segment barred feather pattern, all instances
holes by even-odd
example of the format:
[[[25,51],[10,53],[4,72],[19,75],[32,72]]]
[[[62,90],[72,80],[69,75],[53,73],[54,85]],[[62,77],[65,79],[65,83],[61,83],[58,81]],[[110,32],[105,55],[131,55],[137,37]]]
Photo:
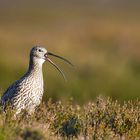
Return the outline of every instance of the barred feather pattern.
[[[32,114],[37,106],[41,103],[42,98],[44,89],[43,86],[43,80],[42,65],[40,65],[37,63],[33,64],[31,63],[29,64],[33,66],[30,66],[28,71],[27,72],[21,79],[17,81],[9,87],[3,95],[1,99],[1,104],[4,106],[6,106],[6,103],[9,102],[11,102],[10,103],[15,110],[16,108],[16,114],[20,113],[23,109],[27,110],[29,114]]]

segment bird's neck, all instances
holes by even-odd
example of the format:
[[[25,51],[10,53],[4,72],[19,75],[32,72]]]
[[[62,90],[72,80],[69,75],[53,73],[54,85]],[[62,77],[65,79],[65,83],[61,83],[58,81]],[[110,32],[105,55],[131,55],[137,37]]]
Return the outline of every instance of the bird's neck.
[[[38,59],[30,58],[29,66],[28,71],[28,73],[33,73],[42,74],[42,72],[43,60],[42,59]]]

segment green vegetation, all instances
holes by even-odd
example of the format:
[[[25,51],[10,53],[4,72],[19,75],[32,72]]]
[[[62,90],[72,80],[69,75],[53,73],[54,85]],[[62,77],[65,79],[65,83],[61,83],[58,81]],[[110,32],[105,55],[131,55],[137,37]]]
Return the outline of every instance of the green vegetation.
[[[72,97],[77,102],[81,104],[94,99],[99,95],[110,96],[114,99],[117,99],[121,101],[125,100],[134,99],[140,97],[139,90],[140,92],[140,53],[139,49],[140,43],[140,30],[139,9],[136,3],[130,4],[131,2],[122,3],[121,1],[114,3],[108,4],[104,2],[104,7],[99,1],[90,1],[79,0],[68,2],[62,0],[60,3],[55,0],[51,2],[47,1],[31,1],[27,3],[23,1],[19,2],[15,0],[15,2],[4,2],[0,1],[0,14],[1,18],[0,21],[0,94],[2,94],[10,84],[21,77],[25,72],[28,66],[28,57],[31,47],[36,44],[42,45],[50,51],[70,59],[75,65],[77,69],[73,69],[59,60],[52,58],[65,72],[68,78],[68,82],[66,84],[58,73],[50,64],[46,63],[43,68],[44,74],[45,88],[44,101],[47,101],[50,96],[54,101],[59,100],[64,100]]]
[[[96,140],[97,139],[107,140],[116,139],[114,140],[123,139],[140,139],[140,101],[138,100],[125,102],[121,106],[117,101],[113,101],[109,98],[98,97],[94,102],[90,102],[82,106],[76,105],[73,104],[72,100],[64,104],[61,102],[52,103],[51,99],[46,103],[44,103],[37,109],[35,115],[29,116],[24,112],[19,116],[15,119],[12,115],[14,112],[9,109],[6,114],[0,113],[0,140],[13,140],[17,139],[22,140],[42,140],[70,139],[92,139]]]
[[[43,72],[44,70],[45,91],[43,99],[43,103],[37,110],[33,116],[27,116],[25,111],[20,117],[15,120],[12,117],[13,111],[9,110],[7,114],[0,113],[0,140],[28,140],[53,140],[69,138],[90,139],[133,139],[140,139],[140,101],[135,99],[140,98],[140,21],[139,16],[140,10],[139,6],[140,2],[136,0],[131,1],[129,0],[106,1],[100,0],[74,0],[68,1],[64,0],[38,1],[35,0],[25,1],[12,0],[14,1],[0,1],[0,89],[0,97],[10,84],[21,77],[27,69],[28,65],[28,59],[29,52],[32,46],[37,44],[46,47],[49,51],[67,58],[73,62],[76,67],[73,69],[59,60],[52,58],[65,72],[69,82],[65,83],[56,70],[48,63],[44,64]],[[100,97],[96,98],[100,95],[104,95],[105,99]],[[69,99],[73,99],[73,101],[66,102]],[[49,100],[50,97],[53,101]],[[112,99],[107,98],[108,96]]]

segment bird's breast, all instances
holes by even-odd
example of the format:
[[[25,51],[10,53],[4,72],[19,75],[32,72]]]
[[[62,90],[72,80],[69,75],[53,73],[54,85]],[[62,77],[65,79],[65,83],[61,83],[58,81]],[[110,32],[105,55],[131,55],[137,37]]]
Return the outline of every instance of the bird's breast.
[[[20,88],[21,88],[19,92],[23,94],[22,95],[23,97],[28,99],[28,102],[32,102],[37,104],[41,104],[40,103],[42,99],[43,93],[44,91],[43,76],[40,76],[36,77],[38,76],[30,77],[32,76],[26,78],[26,80],[25,78],[21,84]]]

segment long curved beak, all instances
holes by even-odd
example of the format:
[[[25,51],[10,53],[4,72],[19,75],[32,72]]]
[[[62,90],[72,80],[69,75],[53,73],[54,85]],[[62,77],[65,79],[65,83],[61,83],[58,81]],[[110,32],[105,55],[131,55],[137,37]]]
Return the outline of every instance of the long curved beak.
[[[49,55],[59,58],[63,60],[72,66],[74,66],[70,61],[62,57],[49,52],[48,51],[45,55],[46,60],[50,62],[61,74],[66,81],[67,81],[67,80],[64,73],[52,60],[48,58],[48,54]]]
[[[66,62],[72,66],[74,66],[70,61],[62,57],[49,52],[47,54],[58,58],[65,61]]]
[[[66,77],[64,73],[53,61],[48,58],[46,59],[59,71],[65,80],[66,81],[67,81]]]

